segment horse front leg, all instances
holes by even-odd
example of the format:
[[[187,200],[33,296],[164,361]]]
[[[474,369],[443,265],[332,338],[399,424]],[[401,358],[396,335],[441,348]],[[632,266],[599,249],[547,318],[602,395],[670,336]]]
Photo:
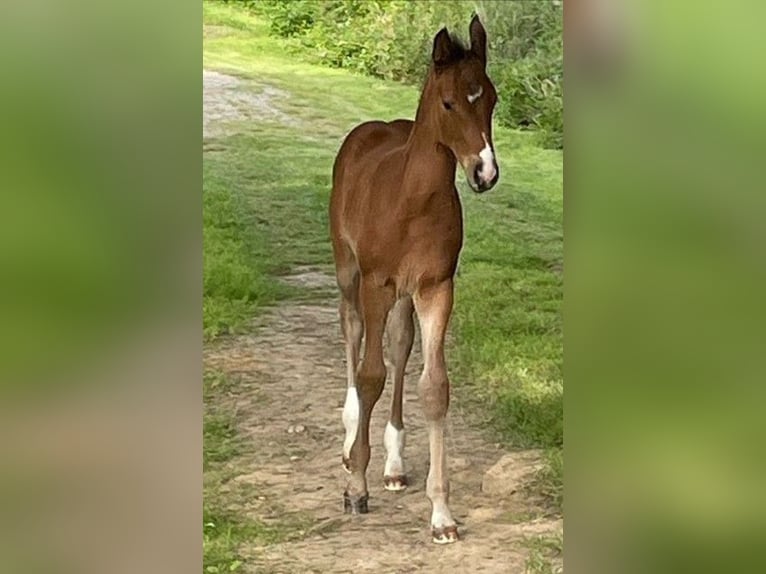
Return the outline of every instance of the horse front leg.
[[[449,490],[444,439],[444,426],[449,403],[449,385],[444,350],[446,332],[453,305],[453,283],[451,279],[434,286],[419,290],[414,297],[414,301],[421,329],[424,366],[419,383],[419,393],[427,425],[429,438],[430,464],[426,485],[426,492],[432,506],[431,524],[432,538],[435,543],[444,544],[458,541],[457,527],[448,507]]]
[[[364,356],[356,376],[356,385],[359,419],[355,438],[351,447],[348,465],[350,472],[344,497],[344,509],[346,513],[359,514],[368,512],[368,495],[366,472],[370,460],[369,425],[373,409],[381,394],[385,383],[386,369],[383,357],[383,337],[387,315],[394,302],[394,291],[387,287],[378,287],[371,279],[363,277],[360,292],[361,305],[364,321]]]

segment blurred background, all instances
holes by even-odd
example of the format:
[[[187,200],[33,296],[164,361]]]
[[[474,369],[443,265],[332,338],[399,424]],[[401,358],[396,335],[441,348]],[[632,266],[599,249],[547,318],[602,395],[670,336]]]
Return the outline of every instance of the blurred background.
[[[342,397],[343,388],[342,347],[337,326],[337,298],[327,216],[334,157],[346,134],[362,121],[413,118],[432,56],[433,38],[443,26],[465,43],[473,13],[478,13],[488,35],[488,72],[499,93],[492,134],[502,176],[491,194],[477,196],[457,177],[464,213],[465,230],[448,354],[455,428],[448,433],[450,446],[468,435],[466,420],[485,437],[471,448],[452,448],[449,455],[472,472],[463,474],[478,482],[505,455],[533,462],[512,466],[522,495],[499,498],[482,493],[479,485],[452,481],[463,520],[474,529],[474,545],[491,544],[480,528],[497,536],[501,521],[513,532],[493,566],[501,571],[506,558],[538,574],[560,566],[563,475],[563,100],[563,6],[557,2],[423,2],[334,0],[323,2],[204,2],[203,7],[205,110],[203,170],[205,389],[205,568],[267,568],[266,555],[301,555],[301,545],[312,545],[318,561],[338,553],[364,531],[344,522],[318,542],[298,532],[290,517],[257,500],[279,501],[272,487],[258,482],[254,494],[239,494],[230,484],[245,482],[254,465],[274,470],[279,456],[265,457],[284,434],[272,426],[288,392],[270,393],[263,360],[238,367],[240,360],[223,361],[228,348],[247,347],[253,355],[268,356],[252,342],[257,333],[267,333],[275,312],[303,318],[306,346],[298,355],[321,357],[312,370],[328,367],[322,382],[305,376],[294,384],[306,387],[300,398],[308,409]],[[411,452],[424,453],[415,380],[417,360],[413,359],[406,387]],[[294,481],[308,474],[303,461],[332,459],[338,452],[326,442],[293,454]],[[403,499],[399,533],[418,529],[416,504]],[[399,561],[437,560],[431,548],[408,546],[410,552],[395,552]],[[332,331],[299,306],[306,300],[331,318]],[[482,550],[473,545],[452,555],[444,567],[457,566],[462,556]],[[325,291],[300,283],[293,277],[311,272]],[[322,490],[325,514],[335,514],[335,499]],[[322,423],[315,432],[338,432],[338,418]],[[304,521],[313,524],[320,512],[302,507]],[[338,572],[343,566],[318,563],[317,570]],[[235,503],[243,504],[250,512],[231,512]],[[485,518],[480,521],[464,517],[475,510]],[[316,462],[320,471],[333,473],[331,465]],[[318,386],[327,394],[320,399],[310,394]],[[263,420],[257,438],[247,432]],[[471,496],[481,497],[479,508],[467,503]],[[389,547],[380,544],[376,556],[385,555]],[[263,400],[247,408],[258,391]],[[260,404],[269,404],[268,412],[257,415]],[[398,539],[392,534],[387,543],[398,548]],[[429,568],[412,564],[409,569],[425,572]],[[317,349],[318,340],[335,344]],[[413,467],[424,461],[413,455]],[[424,544],[420,534],[411,543]]]
[[[4,511],[0,535],[0,572],[134,572],[185,564],[187,572],[199,563],[201,435],[201,178],[200,155],[201,100],[199,6],[177,2],[163,5],[142,1],[112,5],[89,0],[28,2],[12,0],[0,5],[0,62],[4,71],[0,96],[0,430],[0,506]],[[183,540],[192,541],[182,553]]]
[[[200,4],[193,3],[11,2],[0,6],[0,61],[5,72],[0,97],[0,356],[2,360],[3,570],[25,572],[194,570],[200,563],[202,407],[200,403],[202,296]],[[566,259],[566,568],[572,572],[764,572],[764,403],[764,132],[764,3],[753,0],[723,2],[564,0],[567,81],[565,197]],[[503,53],[513,64],[494,71],[505,90],[497,118],[556,149],[560,90],[555,42],[530,48],[524,32],[556,14],[553,2],[476,3],[487,13],[495,8],[520,30],[489,50],[493,68]],[[261,7],[287,42],[322,46],[333,64],[417,84],[417,76],[394,78],[393,68],[415,70],[429,30],[406,20],[406,10],[443,10],[452,19],[453,3],[397,3],[402,26],[410,26],[412,58],[381,68],[358,55],[369,40],[355,27],[348,34],[356,40],[341,50],[322,35],[336,25],[311,8],[293,2]],[[278,14],[294,10],[304,25]],[[359,8],[360,18],[371,18],[373,7]],[[487,22],[491,38],[499,37],[494,20]]]
[[[763,492],[764,460],[760,453],[766,432],[763,348],[764,290],[766,286],[763,166],[766,81],[759,62],[765,46],[759,23],[766,14],[761,2],[606,2],[592,0],[568,3],[565,17],[567,158],[565,174],[566,283],[566,418],[567,501],[565,563],[576,572],[637,572],[753,572],[765,569],[757,541],[766,535],[766,499]]]

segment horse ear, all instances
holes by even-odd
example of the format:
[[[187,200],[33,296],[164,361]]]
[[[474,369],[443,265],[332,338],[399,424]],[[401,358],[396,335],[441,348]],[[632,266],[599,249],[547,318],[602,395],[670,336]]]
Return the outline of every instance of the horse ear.
[[[452,40],[448,32],[446,27],[443,27],[437,34],[434,39],[432,55],[433,62],[437,67],[446,65],[450,63],[453,50]]]
[[[480,60],[485,67],[486,65],[486,44],[487,42],[485,30],[477,14],[474,14],[470,24],[469,30],[471,43],[470,49]]]

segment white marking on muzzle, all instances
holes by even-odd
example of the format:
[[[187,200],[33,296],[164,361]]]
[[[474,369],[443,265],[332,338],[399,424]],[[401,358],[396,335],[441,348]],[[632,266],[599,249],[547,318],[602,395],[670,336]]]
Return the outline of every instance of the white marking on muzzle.
[[[480,174],[481,179],[486,182],[490,182],[495,177],[496,173],[493,150],[488,142],[485,133],[481,133],[485,143],[485,147],[480,151],[479,156],[482,161],[482,167]]]
[[[356,437],[359,420],[359,400],[356,387],[348,386],[342,417],[346,433],[343,448],[343,454],[346,458],[350,458],[350,452]]]

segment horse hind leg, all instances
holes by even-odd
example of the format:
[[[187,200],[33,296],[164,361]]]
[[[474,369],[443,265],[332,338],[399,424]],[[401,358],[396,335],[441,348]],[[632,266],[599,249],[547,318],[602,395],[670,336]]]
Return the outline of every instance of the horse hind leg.
[[[386,425],[384,433],[384,444],[386,451],[386,460],[384,470],[384,489],[391,491],[403,491],[408,485],[403,457],[405,442],[405,432],[403,422],[403,386],[406,367],[411,351],[414,339],[413,303],[411,297],[407,296],[398,300],[391,312],[388,328],[389,348],[389,353],[393,369],[394,388],[389,419]]]
[[[347,375],[347,387],[342,419],[345,431],[342,460],[345,471],[350,472],[349,460],[351,448],[356,437],[359,420],[359,404],[356,385],[356,371],[358,366],[363,334],[363,324],[360,311],[359,296],[359,273],[357,265],[352,253],[345,247],[338,258],[336,268],[336,275],[341,294],[341,299],[339,311],[342,332],[345,344]]]

